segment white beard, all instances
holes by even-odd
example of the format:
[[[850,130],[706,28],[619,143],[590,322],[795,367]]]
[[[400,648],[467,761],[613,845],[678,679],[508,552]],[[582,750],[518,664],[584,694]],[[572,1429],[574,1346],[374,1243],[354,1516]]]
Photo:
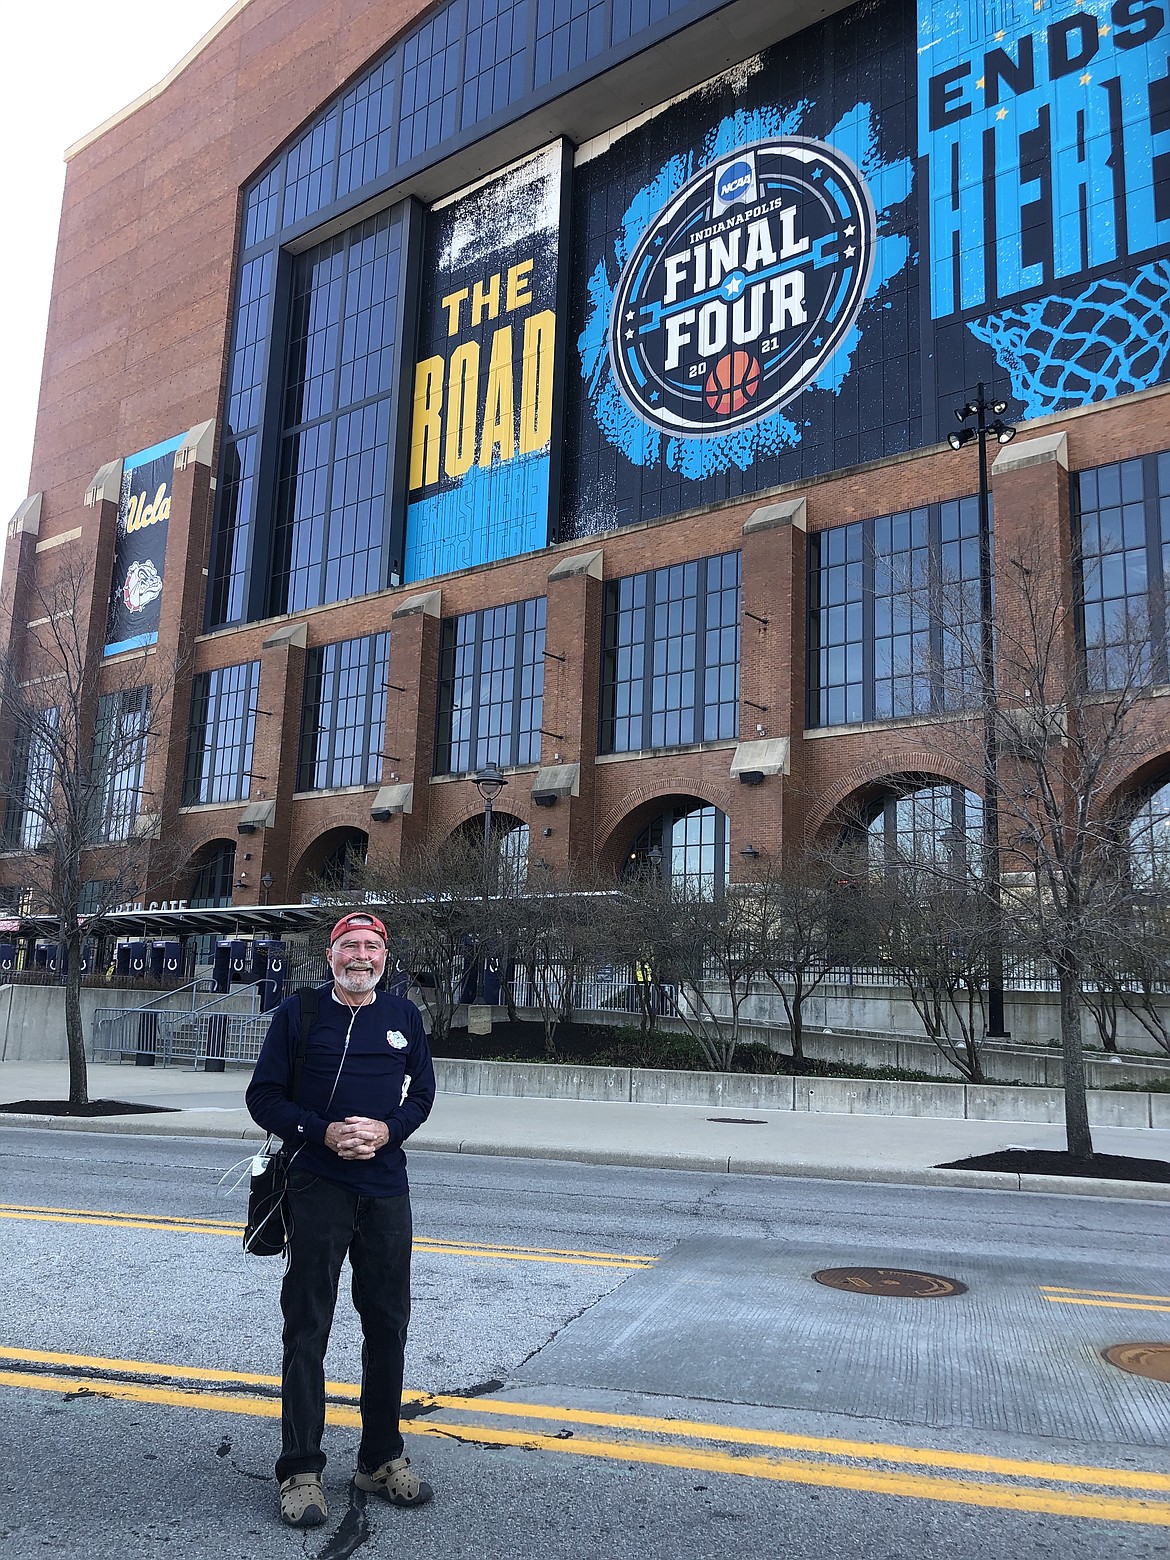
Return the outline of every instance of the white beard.
[[[343,971],[334,975],[335,982],[347,995],[360,996],[368,995],[376,986],[378,978],[377,974],[373,972]]]

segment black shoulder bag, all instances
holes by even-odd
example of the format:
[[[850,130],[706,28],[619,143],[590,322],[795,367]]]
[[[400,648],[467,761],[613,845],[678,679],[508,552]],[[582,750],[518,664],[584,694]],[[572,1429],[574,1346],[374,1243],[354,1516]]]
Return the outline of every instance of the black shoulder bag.
[[[297,1150],[290,1153],[286,1144],[274,1152],[271,1134],[264,1147],[254,1158],[249,1193],[247,1220],[243,1237],[243,1247],[246,1253],[255,1256],[278,1256],[284,1253],[292,1231],[286,1197],[290,1164]],[[300,1019],[293,1067],[291,1100],[298,1103],[308,1036],[318,1012],[318,991],[306,986],[299,991]]]

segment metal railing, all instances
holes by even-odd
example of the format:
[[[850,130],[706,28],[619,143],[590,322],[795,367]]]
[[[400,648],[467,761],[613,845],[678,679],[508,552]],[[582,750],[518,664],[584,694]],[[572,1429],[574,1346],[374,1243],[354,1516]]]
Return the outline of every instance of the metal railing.
[[[237,987],[229,992],[216,994],[210,1001],[197,1006],[195,999],[200,989],[215,990],[211,983],[201,978],[190,984],[193,999],[189,1008],[162,1008],[156,1004],[175,993],[166,993],[149,1003],[129,1008],[98,1008],[94,1014],[90,1055],[95,1060],[134,1061],[142,1065],[187,1065],[194,1069],[201,1064],[218,1063],[220,1071],[227,1063],[254,1064],[271,1017],[258,1012],[259,988]],[[223,1012],[221,1004],[240,997],[241,993],[249,994],[252,1012]]]

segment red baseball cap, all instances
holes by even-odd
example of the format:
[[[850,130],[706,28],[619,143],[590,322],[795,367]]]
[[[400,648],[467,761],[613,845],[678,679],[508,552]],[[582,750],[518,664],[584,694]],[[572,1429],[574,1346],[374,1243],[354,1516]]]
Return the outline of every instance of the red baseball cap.
[[[388,948],[388,938],[385,926],[381,920],[366,912],[354,912],[342,917],[333,927],[329,937],[330,948],[344,933],[355,931],[372,931],[379,935]]]

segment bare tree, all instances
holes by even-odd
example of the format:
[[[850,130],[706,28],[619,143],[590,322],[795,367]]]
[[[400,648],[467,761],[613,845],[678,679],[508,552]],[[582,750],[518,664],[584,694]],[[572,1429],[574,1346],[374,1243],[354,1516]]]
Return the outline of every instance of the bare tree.
[[[1136,895],[1129,907],[1124,907],[1110,937],[1101,941],[1094,953],[1094,976],[1099,992],[1087,999],[1097,1018],[1097,1003],[1107,999],[1112,1010],[1112,1044],[1098,1020],[1107,1049],[1117,1051],[1117,1021],[1120,1009],[1128,1013],[1161,1049],[1170,1056],[1170,913],[1164,892],[1147,891]]]
[[[532,1002],[542,1018],[546,1057],[553,1062],[560,1059],[556,1041],[557,1028],[571,1014],[575,989],[587,970],[612,956],[618,932],[615,884],[598,874],[571,869],[565,871],[539,870],[529,873],[525,887],[510,900],[510,925],[505,928],[505,939],[525,971]]]
[[[705,886],[686,879],[664,882],[652,873],[624,884],[634,929],[630,952],[642,961],[657,988],[677,992],[677,1014],[713,1070],[730,1071],[742,1032],[742,1011],[753,981],[760,973],[760,950],[741,897],[730,893],[718,899]]]
[[[883,894],[887,962],[905,986],[926,1033],[947,1062],[969,1083],[984,1083],[981,1047],[986,1021],[985,997],[993,911],[986,898],[971,887],[948,884],[921,874],[901,873],[887,880]]]
[[[430,842],[407,854],[399,865],[391,867],[373,858],[353,872],[353,890],[385,907],[395,945],[391,952],[408,970],[429,1019],[432,1042],[447,1040],[461,999],[465,974],[481,960],[491,939],[494,915],[484,896],[483,851],[458,834],[444,841]]]
[[[20,599],[29,621],[21,659],[14,654],[0,661],[0,725],[9,745],[8,801],[3,822],[6,849],[20,854],[21,889],[30,911],[52,918],[63,970],[70,1107],[88,1104],[88,1082],[80,999],[82,956],[87,927],[144,891],[148,870],[162,882],[178,867],[178,847],[160,842],[162,820],[142,791],[151,751],[166,735],[177,667],[152,649],[103,665],[101,625],[91,622],[93,585],[88,558],[65,547]]]
[[[1125,823],[1115,804],[1132,774],[1160,749],[1148,711],[1151,700],[1147,625],[1130,612],[1121,645],[1085,654],[1078,643],[1075,609],[1053,563],[1035,545],[1000,560],[995,607],[996,697],[975,721],[956,720],[944,733],[948,754],[967,742],[966,763],[973,776],[985,773],[989,719],[998,761],[998,826],[1003,849],[1002,933],[1015,949],[1030,953],[1053,970],[1058,987],[1067,1148],[1072,1155],[1087,1157],[1094,1153],[1085,1088],[1083,1016],[1093,984],[1094,955],[1133,905]],[[979,632],[956,587],[947,606],[948,636],[956,642]],[[971,868],[941,859],[929,864],[934,875],[953,886],[966,887]],[[977,665],[978,642],[974,637],[955,659]],[[933,739],[929,726],[920,733],[924,745]]]
[[[851,950],[868,902],[861,885],[843,880],[841,860],[811,849],[795,860],[782,864],[767,859],[740,890],[737,918],[743,936],[756,950],[758,971],[780,995],[789,1029],[792,1056],[803,1059],[804,1005],[826,979],[843,952]]]

